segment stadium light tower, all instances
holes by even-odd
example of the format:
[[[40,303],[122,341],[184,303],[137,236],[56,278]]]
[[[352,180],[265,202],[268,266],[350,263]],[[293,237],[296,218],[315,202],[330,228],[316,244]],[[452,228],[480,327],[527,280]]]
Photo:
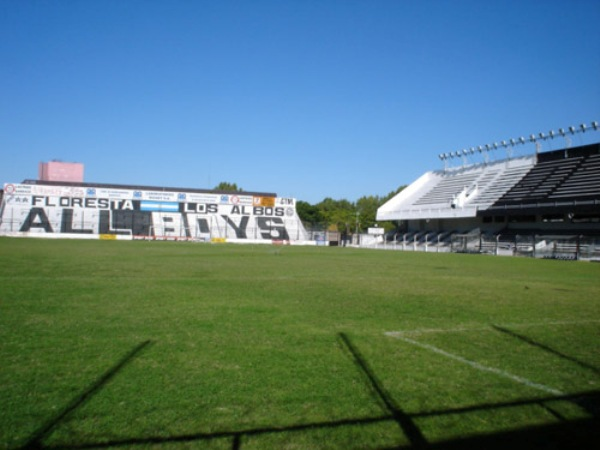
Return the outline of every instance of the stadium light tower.
[[[556,134],[554,130],[551,129],[548,133],[547,139],[548,138],[551,140],[553,140]],[[538,152],[542,149],[536,147],[536,152]],[[552,151],[552,144],[550,141],[550,148]]]
[[[542,132],[536,134],[530,134],[528,139],[522,136],[516,139],[512,138],[508,140],[497,141],[483,146],[472,147],[445,154],[441,154],[439,158],[447,163],[448,159],[457,158],[462,158],[464,166],[467,164],[467,157],[476,153],[483,154],[487,164],[489,161],[489,157],[492,151],[502,147],[506,150],[508,158],[511,159],[514,148],[520,144],[524,145],[529,142],[534,144],[536,148],[536,154],[540,153],[542,145],[541,142],[548,140],[552,140],[559,135],[565,139],[566,143],[566,148],[570,148],[572,144],[571,136],[580,133],[584,133],[592,131],[598,131],[600,128],[598,121],[592,121],[589,126],[584,123],[580,124],[579,127],[571,126],[567,128],[559,128],[557,132],[550,130],[547,135]]]
[[[518,143],[514,140],[516,139],[511,138],[509,141],[509,147],[506,148],[507,155],[507,159],[511,159],[513,154],[514,146]]]
[[[444,153],[442,153],[439,155],[440,161],[441,159],[444,163],[444,171],[446,171],[448,167],[448,154]]]
[[[535,144],[536,151],[536,155],[539,154],[539,153],[541,149],[541,145],[537,140],[534,134],[531,134],[529,139],[530,141],[531,142]],[[541,140],[544,140],[545,138],[544,134],[545,133],[541,132],[539,134]]]
[[[572,146],[572,138],[565,133],[566,148],[571,148]],[[575,127],[573,126],[569,126],[568,130],[571,135],[574,135],[576,131]]]
[[[468,151],[467,149],[463,149],[462,151],[462,155],[461,155],[463,163],[463,167],[466,166],[467,166],[467,159]]]

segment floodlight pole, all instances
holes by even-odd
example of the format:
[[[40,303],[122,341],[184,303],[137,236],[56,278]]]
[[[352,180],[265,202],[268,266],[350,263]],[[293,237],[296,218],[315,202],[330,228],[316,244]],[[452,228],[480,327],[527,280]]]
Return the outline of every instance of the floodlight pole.
[[[572,145],[572,141],[570,137],[565,135],[564,138],[565,138],[566,146],[567,150],[569,147],[570,149]]]
[[[539,133],[539,138],[532,134],[528,140],[536,145],[536,156],[541,152],[541,145],[539,141],[551,140],[558,135],[562,136],[565,140],[567,149],[571,148],[572,144],[572,138],[566,134],[574,135],[580,133],[585,133],[588,131],[600,131],[600,124],[596,121],[592,121],[589,126],[583,123],[578,127],[570,126],[566,129],[560,127],[557,134],[552,129],[547,136],[543,133]],[[507,153],[507,159],[512,159],[514,147],[519,144],[525,144],[526,140],[523,136],[517,139],[503,140],[499,143],[495,142],[492,144],[485,144],[485,151],[482,146],[478,146],[479,153],[483,153],[486,165],[489,162],[490,150],[497,150],[499,146],[504,147]],[[461,151],[451,152],[448,154],[441,154],[439,158],[444,160],[444,170],[448,169],[448,159],[462,157],[464,167],[467,162],[466,160],[467,153],[466,149]],[[471,154],[474,154],[474,147],[471,147]]]

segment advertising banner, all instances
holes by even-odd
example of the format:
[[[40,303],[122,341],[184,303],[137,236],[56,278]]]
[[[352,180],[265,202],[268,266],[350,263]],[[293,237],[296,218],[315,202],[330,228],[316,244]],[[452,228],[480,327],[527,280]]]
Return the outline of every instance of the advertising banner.
[[[16,236],[46,236],[109,239],[113,236],[136,238],[166,238],[213,241],[221,241],[225,239],[278,241],[301,240],[306,239],[306,233],[296,212],[294,199],[238,194],[221,194],[189,192],[165,192],[153,190],[137,190],[113,188],[16,184],[5,184],[3,201],[0,212],[0,234]]]

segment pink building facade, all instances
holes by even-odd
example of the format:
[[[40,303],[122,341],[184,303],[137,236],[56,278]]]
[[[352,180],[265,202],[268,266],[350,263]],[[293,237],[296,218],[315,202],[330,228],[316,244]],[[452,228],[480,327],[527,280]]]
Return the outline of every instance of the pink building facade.
[[[57,161],[53,161],[49,162],[40,162],[38,169],[38,180],[43,181],[78,182],[83,182],[84,178],[84,165],[81,163],[73,163]]]

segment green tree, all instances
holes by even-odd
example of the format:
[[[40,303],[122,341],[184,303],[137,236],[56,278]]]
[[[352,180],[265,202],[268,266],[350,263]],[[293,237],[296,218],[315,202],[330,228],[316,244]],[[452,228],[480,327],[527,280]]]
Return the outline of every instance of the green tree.
[[[345,231],[350,233],[359,232],[365,232],[367,228],[372,227],[376,224],[388,231],[395,228],[396,224],[388,221],[376,223],[376,219],[377,209],[385,203],[403,190],[407,186],[401,186],[395,190],[390,192],[384,196],[364,196],[353,202],[344,199],[340,200],[335,200],[329,197],[324,199],[315,206],[303,201],[298,201],[296,207],[298,214],[305,225],[313,225],[319,223],[323,223],[327,228],[343,232]]]
[[[240,187],[239,186],[239,189],[236,183],[223,182],[221,182],[213,189],[221,191],[234,192],[240,192],[244,190]]]
[[[328,197],[318,204],[316,205],[319,210],[322,217],[330,229],[343,232],[352,230],[355,219],[355,208],[353,204],[346,199],[336,200]]]
[[[317,224],[322,224],[324,220],[321,215],[320,211],[316,205],[312,205],[307,202],[298,200],[296,204],[296,210],[301,220],[306,227],[314,227],[319,225]]]
[[[363,196],[357,200],[355,205],[359,227],[359,231],[365,231],[369,227],[373,227],[376,222],[376,216],[377,210],[382,203],[381,197],[377,196]]]

